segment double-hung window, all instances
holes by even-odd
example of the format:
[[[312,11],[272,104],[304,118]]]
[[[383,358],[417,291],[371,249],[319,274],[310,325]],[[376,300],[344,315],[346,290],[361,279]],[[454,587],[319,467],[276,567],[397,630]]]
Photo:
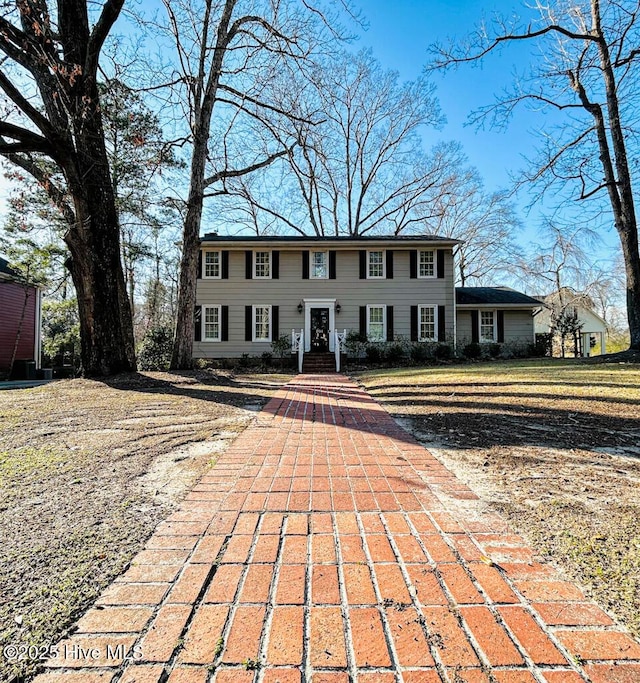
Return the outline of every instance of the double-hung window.
[[[221,251],[204,251],[204,278],[214,278],[218,279],[221,278]]]
[[[324,251],[312,251],[310,255],[310,279],[328,279],[328,252]]]
[[[386,307],[379,305],[367,305],[367,334],[368,340],[374,342],[386,340]]]
[[[371,279],[380,278],[385,278],[385,253],[382,249],[378,251],[368,251],[367,277]]]
[[[424,342],[437,341],[437,318],[436,307],[432,305],[420,305],[418,308],[418,340]]]
[[[435,254],[433,250],[419,250],[418,273],[418,278],[431,278],[435,277]]]
[[[203,330],[202,337],[203,341],[212,341],[217,342],[221,341],[221,306],[203,306],[202,324]]]
[[[253,342],[271,341],[271,317],[272,307],[269,305],[257,305],[253,307]]]
[[[495,327],[496,321],[495,311],[481,311],[480,316],[480,324],[479,337],[481,342],[494,342],[496,339],[496,331]]]
[[[254,268],[253,277],[257,279],[271,279],[271,251],[254,251]]]

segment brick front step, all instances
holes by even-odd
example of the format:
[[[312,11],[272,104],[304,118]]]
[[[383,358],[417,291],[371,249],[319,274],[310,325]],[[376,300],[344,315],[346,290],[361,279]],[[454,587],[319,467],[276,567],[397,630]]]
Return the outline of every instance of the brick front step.
[[[303,373],[308,374],[328,374],[336,372],[335,361],[335,355],[332,353],[308,353],[304,355],[303,364]]]

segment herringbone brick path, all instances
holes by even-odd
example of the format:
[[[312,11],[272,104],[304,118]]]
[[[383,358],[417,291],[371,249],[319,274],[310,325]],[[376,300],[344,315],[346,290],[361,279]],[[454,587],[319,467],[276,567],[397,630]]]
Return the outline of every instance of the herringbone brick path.
[[[630,683],[640,681],[640,645],[625,633],[575,585],[538,560],[524,541],[396,423],[381,407],[351,381],[335,376],[300,376],[284,387],[187,497],[179,511],[162,523],[127,572],[103,592],[96,605],[78,622],[76,634],[60,645],[60,658],[50,661],[36,683],[249,683],[348,683],[435,683],[441,681],[452,683]]]

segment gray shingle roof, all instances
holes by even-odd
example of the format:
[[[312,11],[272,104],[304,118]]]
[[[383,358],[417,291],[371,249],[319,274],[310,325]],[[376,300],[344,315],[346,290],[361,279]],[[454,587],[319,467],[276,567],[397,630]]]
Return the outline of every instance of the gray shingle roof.
[[[543,304],[538,300],[527,295],[512,289],[504,287],[458,287],[456,290],[456,303],[459,305],[471,305],[475,304],[480,305],[486,304],[507,305],[522,305],[528,307],[539,306]]]

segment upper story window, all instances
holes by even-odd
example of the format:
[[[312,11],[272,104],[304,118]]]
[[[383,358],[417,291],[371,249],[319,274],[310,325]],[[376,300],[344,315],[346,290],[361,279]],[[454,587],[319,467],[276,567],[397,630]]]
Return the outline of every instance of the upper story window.
[[[271,278],[271,251],[254,251],[254,267],[253,278],[262,278],[267,279]]]
[[[221,256],[220,251],[204,251],[204,278],[221,278]]]
[[[381,251],[368,251],[368,261],[367,278],[385,278],[385,270],[384,251],[380,250]]]
[[[367,337],[369,341],[384,341],[386,338],[386,307],[377,305],[367,305]]]
[[[202,337],[203,341],[221,341],[221,321],[220,306],[204,306],[202,319],[203,331]]]
[[[310,277],[313,279],[328,279],[329,276],[328,271],[328,252],[322,251],[312,251],[310,255]]]
[[[271,341],[271,315],[272,307],[269,305],[258,305],[253,307],[253,342],[267,341]]]
[[[496,332],[495,327],[496,317],[494,311],[481,311],[480,318],[480,325],[479,336],[481,342],[492,342],[496,340]]]
[[[436,341],[437,337],[436,314],[436,307],[429,305],[422,305],[418,307],[419,341]]]
[[[431,278],[435,277],[435,255],[433,250],[419,250],[419,261],[418,278]]]

